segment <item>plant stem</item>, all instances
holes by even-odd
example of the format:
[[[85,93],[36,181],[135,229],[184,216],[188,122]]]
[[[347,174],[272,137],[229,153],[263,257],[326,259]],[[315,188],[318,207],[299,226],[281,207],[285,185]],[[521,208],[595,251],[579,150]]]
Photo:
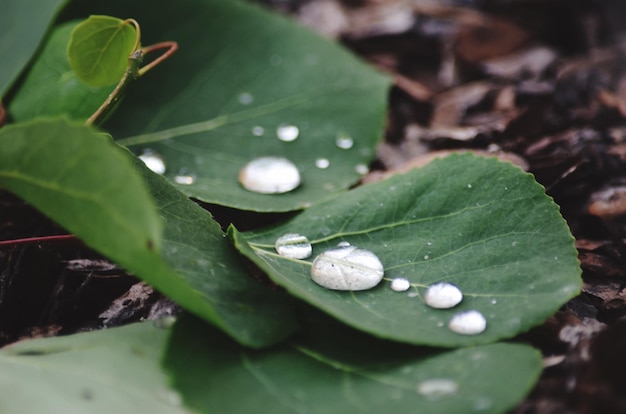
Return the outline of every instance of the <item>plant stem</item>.
[[[171,41],[165,41],[149,46],[144,47],[143,49],[144,56],[154,51],[162,49],[167,48],[168,50],[160,56],[139,70],[138,76],[142,76],[150,70],[168,58],[174,53],[178,50],[178,46],[177,42]]]
[[[27,244],[56,241],[73,240],[77,237],[73,235],[53,235],[51,236],[43,236],[27,238],[18,239],[10,240],[4,240],[0,241],[0,247],[4,247],[8,246],[10,247]]]

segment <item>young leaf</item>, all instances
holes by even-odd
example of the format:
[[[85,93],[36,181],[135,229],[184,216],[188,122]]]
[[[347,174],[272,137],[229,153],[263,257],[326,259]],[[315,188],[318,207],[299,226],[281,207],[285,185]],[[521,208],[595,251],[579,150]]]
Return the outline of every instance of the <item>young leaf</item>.
[[[240,233],[233,229],[229,230],[238,248],[268,273],[270,278],[293,294],[348,324],[378,336],[416,344],[452,347],[487,343],[514,336],[543,321],[581,289],[580,270],[572,237],[556,206],[530,175],[507,163],[463,154],[436,161],[424,168],[375,184],[367,185],[307,210],[286,223],[263,231]],[[385,266],[384,280],[372,290],[352,292],[328,290],[311,281],[311,262],[317,255],[343,241],[375,253]],[[446,310],[431,308],[424,303],[423,297],[426,287],[441,280],[458,285],[464,294],[463,302],[455,308]],[[274,251],[274,241],[285,233],[298,233],[307,237],[313,245],[313,256],[306,260],[287,259]],[[474,336],[458,335],[446,327],[454,313],[471,309],[479,310],[488,319],[486,332]],[[395,292],[390,289],[391,280],[398,277],[406,278],[413,284],[409,292]]]
[[[80,80],[93,87],[102,87],[114,84],[121,79],[128,65],[128,58],[136,46],[137,32],[133,26],[122,20],[114,17],[92,15],[73,30],[67,49],[67,55],[71,67]]]
[[[78,22],[74,21],[64,24],[54,29],[32,67],[9,104],[8,110],[15,122],[24,122],[39,116],[65,115],[76,120],[85,121],[105,100],[115,86],[97,88],[89,86],[80,81],[72,70],[67,59],[66,51],[71,32]]]
[[[36,413],[40,414],[75,413],[164,413],[189,413],[180,404],[180,396],[168,387],[167,377],[158,366],[169,331],[157,328],[152,322],[61,337],[24,341],[0,350],[0,399],[4,413]]]
[[[177,11],[174,15],[146,0],[130,2],[107,2],[107,9],[97,11],[132,16],[142,24],[143,39],[163,40],[163,27],[168,27],[167,38],[178,41],[179,49],[175,56],[137,83],[120,108],[124,117],[113,117],[107,127],[135,152],[151,149],[161,154],[168,164],[167,178],[181,191],[188,195],[209,202],[255,211],[286,211],[303,208],[344,190],[360,179],[359,171],[372,160],[375,145],[382,135],[388,80],[359,61],[335,44],[316,36],[282,17],[264,11],[256,6],[232,0],[184,0],[177,3]],[[280,195],[259,194],[245,190],[238,182],[239,170],[253,159],[262,156],[282,156],[296,163],[303,182],[296,190]],[[282,126],[297,127],[297,138],[290,142],[279,141],[276,131]],[[319,158],[330,162],[326,169],[315,167]],[[178,175],[192,175],[194,180],[176,180]],[[345,149],[338,147],[337,139]]]
[[[0,41],[0,47],[2,59],[0,59],[0,98],[3,98],[8,89],[36,50],[49,25],[56,14],[67,1],[61,0],[40,1],[36,0],[3,0],[0,16],[0,26],[2,30],[2,37]]]
[[[541,355],[527,345],[502,343],[444,352],[403,346],[335,330],[295,343],[264,351],[253,351],[237,346],[218,332],[206,328],[192,320],[181,318],[175,325],[163,364],[170,374],[174,387],[181,393],[184,403],[202,413],[230,413],[270,412],[274,414],[308,413],[312,414],[375,413],[419,413],[440,414],[476,412],[487,413],[503,413],[515,405],[528,391],[541,371]]]
[[[96,250],[140,277],[185,308],[211,322],[244,344],[256,347],[269,345],[281,340],[294,330],[294,321],[289,305],[283,296],[262,285],[248,275],[247,269],[210,215],[173,188],[161,177],[152,173],[126,151],[113,144],[110,139],[89,128],[64,121],[38,121],[32,123],[6,127],[0,131],[0,185],[25,199]]]

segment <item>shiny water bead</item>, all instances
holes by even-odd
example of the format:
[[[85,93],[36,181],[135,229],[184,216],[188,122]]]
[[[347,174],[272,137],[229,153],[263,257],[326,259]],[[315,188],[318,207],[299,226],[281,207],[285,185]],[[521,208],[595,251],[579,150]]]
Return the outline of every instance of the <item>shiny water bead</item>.
[[[329,167],[330,166],[330,162],[328,159],[324,158],[317,158],[315,162],[316,167],[320,169],[325,169]]]
[[[405,278],[394,278],[392,281],[390,286],[392,290],[396,292],[400,292],[407,291],[410,287],[411,285],[409,280]]]
[[[457,382],[451,379],[445,378],[434,378],[420,382],[417,386],[417,393],[430,399],[437,399],[449,396],[457,392],[459,387]]]
[[[145,149],[142,154],[137,157],[145,164],[147,168],[156,173],[162,175],[165,173],[166,169],[165,163],[162,157],[151,149]]]
[[[445,282],[440,282],[429,286],[424,295],[424,300],[428,306],[439,309],[446,309],[451,308],[459,304],[463,300],[463,295],[460,289],[455,285]]]
[[[341,149],[349,149],[353,147],[354,143],[353,138],[346,134],[339,134],[337,137],[335,142],[337,147]]]
[[[449,321],[448,326],[450,330],[456,333],[466,335],[474,335],[479,334],[485,331],[487,323],[485,318],[478,310],[469,310],[455,314]]]
[[[303,259],[310,257],[312,253],[312,245],[306,237],[296,233],[289,233],[278,238],[275,243],[275,248],[278,254],[286,258]]]
[[[290,142],[294,141],[298,138],[299,134],[299,128],[296,126],[283,124],[278,127],[276,133],[278,139],[284,142]]]
[[[297,167],[290,161],[284,158],[276,157],[261,157],[250,162],[240,170],[239,176],[239,180],[243,187],[249,191],[266,194],[276,194],[285,193],[291,191],[299,186],[301,181]]]
[[[336,290],[355,291],[371,289],[380,283],[384,274],[384,268],[378,257],[372,252],[352,246],[347,246],[343,247],[337,247],[326,251],[316,257],[312,265],[311,272],[312,280],[319,285],[329,289]]]
[[[190,172],[185,168],[181,168],[176,176],[174,176],[174,181],[179,184],[184,185],[193,185],[196,179],[196,176]]]
[[[342,241],[337,244],[338,247],[347,247],[351,245],[349,242],[345,241]]]

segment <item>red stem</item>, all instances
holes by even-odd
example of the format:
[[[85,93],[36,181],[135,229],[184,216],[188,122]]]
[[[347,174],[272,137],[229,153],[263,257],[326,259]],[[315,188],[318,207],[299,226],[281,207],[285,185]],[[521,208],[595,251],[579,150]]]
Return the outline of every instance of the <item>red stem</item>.
[[[142,50],[145,56],[146,55],[154,51],[167,48],[167,50],[160,56],[148,64],[143,67],[139,70],[139,76],[144,74],[163,61],[168,58],[174,53],[178,50],[178,46],[177,42],[173,41],[166,41],[144,47]]]
[[[77,238],[73,235],[53,235],[51,236],[43,236],[27,238],[0,241],[0,247],[13,246],[45,242],[53,242],[57,241],[72,240]]]

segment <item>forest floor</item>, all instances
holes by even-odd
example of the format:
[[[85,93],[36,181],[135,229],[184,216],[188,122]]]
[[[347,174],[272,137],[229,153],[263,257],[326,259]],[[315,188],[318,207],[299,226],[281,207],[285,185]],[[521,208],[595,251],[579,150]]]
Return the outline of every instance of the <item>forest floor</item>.
[[[609,0],[581,2],[562,0],[471,1],[371,0],[263,0],[266,5],[339,42],[393,78],[385,140],[379,147],[376,160],[364,181],[375,181],[386,175],[412,168],[454,151],[472,151],[512,161],[534,175],[559,206],[576,240],[584,281],[582,294],[565,305],[555,316],[521,337],[543,352],[545,368],[534,390],[512,413],[626,413],[626,203],[626,31],[626,2]],[[28,245],[0,251],[0,346],[18,339],[68,333],[176,312],[177,307],[76,241],[61,240],[57,243]],[[0,192],[0,235],[16,238],[64,232],[19,199]]]

